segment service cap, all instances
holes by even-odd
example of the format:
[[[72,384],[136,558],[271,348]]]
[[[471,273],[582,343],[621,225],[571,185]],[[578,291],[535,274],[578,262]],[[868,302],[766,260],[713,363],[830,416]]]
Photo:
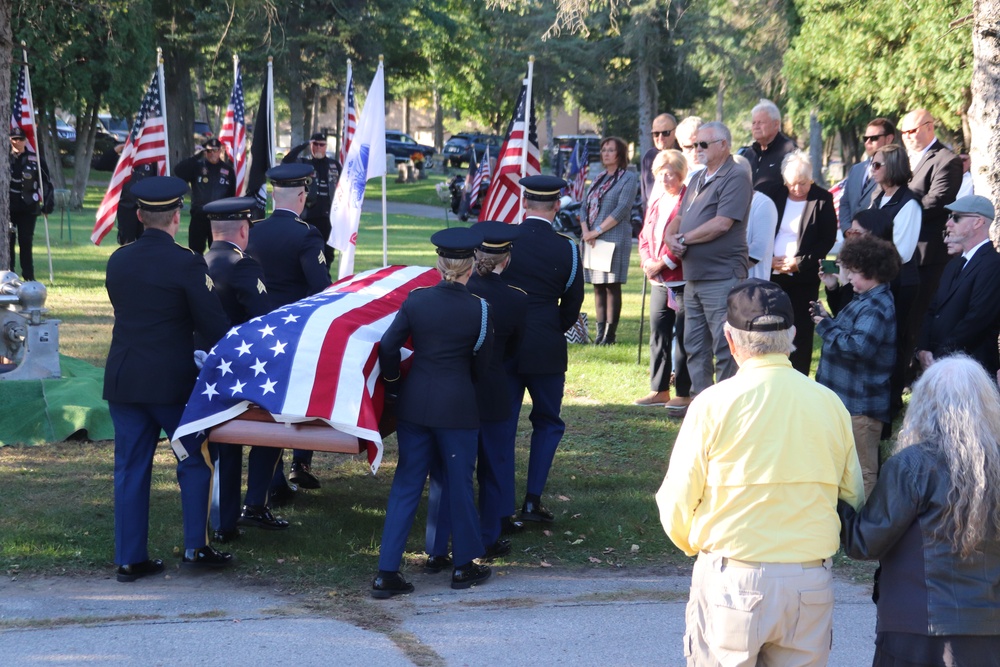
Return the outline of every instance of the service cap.
[[[520,230],[517,226],[498,221],[484,221],[473,225],[472,229],[482,234],[483,240],[478,249],[481,252],[492,254],[502,254],[510,251],[513,242],[517,237]]]
[[[995,217],[995,210],[991,201],[985,197],[980,195],[969,195],[960,198],[952,203],[945,206],[945,208],[954,212],[959,213],[976,214],[992,221]]]
[[[315,142],[327,142],[327,134],[320,132],[318,132],[311,135],[310,141]]]
[[[475,249],[483,242],[483,234],[475,229],[477,225],[472,228],[459,227],[446,229],[435,232],[431,237],[431,241],[437,248],[437,254],[442,257],[453,259],[461,259],[473,257]]]
[[[265,174],[275,187],[297,187],[295,186],[307,187],[311,182],[314,171],[313,167],[309,164],[296,162],[276,166],[270,169]]]
[[[256,199],[253,197],[232,197],[218,200],[206,204],[203,208],[204,212],[210,220],[244,220],[251,221],[252,210],[256,204]]]
[[[22,128],[19,126],[13,126],[10,130],[10,138],[18,138],[25,139],[26,135]]]
[[[205,149],[221,149],[222,147],[221,141],[217,137],[213,137],[205,141],[203,145]]]
[[[519,184],[524,187],[523,195],[525,199],[537,201],[554,201],[559,199],[561,190],[568,186],[567,182],[563,179],[554,176],[546,175],[535,175],[525,177],[520,179]]]
[[[789,296],[775,283],[759,279],[749,279],[735,286],[730,292],[727,298],[727,321],[733,328],[745,331],[772,331],[787,330],[793,326],[794,315]],[[764,316],[776,316],[781,318],[780,322],[757,323],[756,320]]]
[[[131,194],[136,198],[138,208],[145,211],[156,212],[168,211],[179,208],[183,208],[183,198],[188,190],[187,182],[177,177],[153,176],[141,180],[130,187]]]

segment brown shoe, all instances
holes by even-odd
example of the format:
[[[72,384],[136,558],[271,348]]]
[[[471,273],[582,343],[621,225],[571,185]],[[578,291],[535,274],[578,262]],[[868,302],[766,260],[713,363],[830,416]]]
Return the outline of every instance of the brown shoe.
[[[640,406],[665,406],[670,399],[670,395],[669,391],[662,391],[658,392],[653,392],[642,398],[635,400],[633,404]]]
[[[666,402],[664,406],[671,416],[676,417],[684,417],[688,408],[693,398],[676,396],[675,397]]]

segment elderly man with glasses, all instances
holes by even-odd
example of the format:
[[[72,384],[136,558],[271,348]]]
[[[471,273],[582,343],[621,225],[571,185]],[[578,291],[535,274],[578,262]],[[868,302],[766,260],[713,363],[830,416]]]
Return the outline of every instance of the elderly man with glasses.
[[[862,138],[866,159],[852,167],[848,173],[839,207],[839,222],[841,230],[845,231],[850,228],[855,213],[870,207],[873,193],[877,190],[876,181],[872,172],[872,158],[877,150],[883,146],[895,142],[896,130],[892,122],[885,118],[875,118],[869,122]]]
[[[951,213],[947,219],[942,244],[959,246],[962,252],[946,265],[937,290],[929,305],[918,342],[916,356],[924,370],[938,358],[954,352],[964,352],[979,362],[991,375],[995,375],[1000,365],[997,342],[1000,324],[1000,257],[989,238],[989,228],[996,214],[992,202],[983,196],[974,195],[964,197],[945,207]]]
[[[192,197],[188,244],[191,249],[203,255],[212,242],[211,222],[203,209],[208,203],[235,196],[236,192],[236,176],[234,166],[225,159],[221,142],[214,137],[205,142],[204,149],[177,164],[174,170],[174,175],[187,182],[191,187]]]
[[[677,148],[676,130],[677,126],[677,120],[672,114],[664,113],[653,119],[651,133],[654,146],[643,155],[641,163],[640,178],[640,191],[642,203],[644,210],[655,181],[652,169],[652,164],[660,151]]]
[[[746,158],[751,164],[754,189],[770,195],[772,189],[783,186],[781,167],[784,156],[797,149],[796,142],[781,132],[781,113],[777,106],[769,100],[762,99],[751,111],[751,131],[754,142],[740,149],[739,154]]]

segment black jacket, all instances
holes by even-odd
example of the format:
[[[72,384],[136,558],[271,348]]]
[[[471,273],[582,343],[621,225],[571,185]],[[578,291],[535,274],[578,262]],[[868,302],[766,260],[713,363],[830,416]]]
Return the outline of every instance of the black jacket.
[[[518,288],[507,285],[498,274],[492,273],[484,277],[474,273],[467,284],[471,293],[483,299],[489,304],[494,328],[493,352],[491,356],[488,373],[476,380],[476,389],[481,421],[500,421],[509,418],[511,407],[506,368],[516,369],[516,356],[523,334],[527,295]]]
[[[54,208],[54,192],[45,161],[40,161],[36,155],[25,150],[18,154],[10,150],[10,165],[9,204],[11,213],[36,216],[42,213],[49,214]]]
[[[207,264],[208,271],[225,312],[233,326],[241,324],[252,318],[267,314],[271,310],[264,280],[264,274],[258,262],[250,256],[241,251],[239,247],[227,241],[214,241],[204,257]],[[200,349],[208,350],[215,341],[204,341],[199,338],[196,342]]]
[[[309,141],[292,148],[282,159],[282,164],[297,162],[308,164],[313,167],[315,174],[309,188],[306,208],[303,212],[302,217],[311,222],[316,219],[329,218],[332,200],[341,171],[341,165],[337,160],[328,157],[312,158]]]
[[[808,191],[798,235],[798,250],[796,256],[798,263],[798,271],[792,275],[795,282],[818,282],[819,263],[829,252],[835,242],[838,225],[832,195],[825,189],[813,184]],[[786,186],[781,185],[764,192],[775,202],[778,214],[778,225],[774,231],[777,236],[788,199],[788,190]]]
[[[148,229],[138,240],[115,251],[107,263],[106,287],[114,310],[115,318],[110,349],[105,370],[104,395],[105,400],[129,403],[185,404],[194,386],[198,371],[194,361],[194,334],[207,341],[216,342],[229,330],[229,322],[216,293],[202,256],[177,244],[164,230]]]
[[[412,366],[400,385],[396,412],[398,419],[429,427],[476,429],[480,424],[474,379],[486,376],[492,354],[493,328],[486,302],[470,293],[464,284],[444,281],[433,287],[416,289],[412,291],[381,338],[378,354],[383,378],[388,382],[387,393],[392,393],[401,373],[401,348],[412,335]],[[473,352],[480,338],[482,342],[478,352]]]
[[[323,253],[323,240],[316,228],[303,221],[290,211],[283,209],[276,209],[271,216],[255,224],[250,231],[247,252],[259,262],[263,270],[272,310],[322,291],[330,285],[330,281],[325,257]]]
[[[204,206],[209,203],[221,199],[235,196],[236,190],[236,175],[232,164],[222,159],[213,165],[202,155],[196,155],[183,160],[174,167],[174,175],[188,182],[191,188],[191,212],[192,216],[200,215]]]
[[[913,170],[913,174],[909,184],[910,189],[920,202],[923,210],[919,239],[922,256],[921,264],[942,264],[948,262],[947,248],[943,240],[943,231],[949,212],[944,206],[954,202],[962,181],[962,168],[961,159],[936,139]]]
[[[925,445],[913,445],[892,456],[883,466],[871,496],[857,514],[846,502],[838,502],[838,511],[843,525],[841,538],[846,554],[855,559],[880,560],[881,570],[877,585],[878,632],[901,632],[924,635],[996,635],[1000,626],[1000,537],[996,536],[980,545],[969,558],[963,559],[952,552],[948,526],[944,524],[948,507],[949,471],[935,449]]]

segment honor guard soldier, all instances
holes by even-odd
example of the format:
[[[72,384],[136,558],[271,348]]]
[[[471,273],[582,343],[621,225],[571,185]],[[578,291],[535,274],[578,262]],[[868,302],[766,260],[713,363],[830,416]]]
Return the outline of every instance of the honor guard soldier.
[[[118,244],[123,245],[133,242],[143,234],[143,225],[138,216],[138,208],[135,196],[132,192],[132,187],[138,185],[142,180],[158,176],[158,162],[145,162],[141,164],[134,164],[129,178],[123,185],[116,216],[118,227]],[[120,150],[116,147],[116,151]]]
[[[275,166],[266,173],[273,186],[274,210],[271,216],[255,224],[250,233],[248,251],[260,264],[263,270],[271,311],[322,291],[331,284],[324,250],[325,244],[316,228],[299,218],[304,207],[313,169],[309,164],[292,163]],[[320,484],[310,471],[313,451],[296,449],[290,475],[291,481],[303,488],[312,489],[319,488]],[[272,483],[270,498],[273,503],[280,504],[288,501],[293,491],[285,481],[280,461]]]
[[[553,176],[539,175],[522,178],[524,208],[527,216],[520,226],[510,264],[501,277],[509,284],[523,289],[528,295],[525,332],[519,350],[516,375],[513,380],[511,426],[515,431],[525,390],[532,398],[531,422],[532,429],[526,493],[520,516],[523,521],[553,522],[553,514],[542,506],[540,501],[557,448],[566,427],[560,416],[567,364],[567,344],[564,334],[577,320],[583,300],[583,284],[581,262],[577,245],[573,240],[554,232],[551,223],[559,209],[559,195],[566,182]]]
[[[516,429],[511,430],[511,405],[508,369],[511,375],[516,371],[516,358],[524,326],[524,314],[527,307],[527,295],[520,289],[506,284],[499,275],[509,264],[512,244],[518,234],[518,227],[495,221],[487,221],[474,225],[472,229],[482,234],[484,239],[476,251],[475,268],[467,286],[471,293],[489,303],[494,329],[493,351],[486,376],[476,377],[476,392],[480,421],[477,472],[481,536],[487,558],[496,558],[510,553],[511,541],[500,536],[511,529],[511,516],[515,510],[515,466],[514,462]],[[428,518],[426,536],[426,551],[428,555],[425,571],[436,572],[448,565],[448,540],[450,532],[449,503],[441,475],[432,467],[428,503]]]
[[[211,242],[212,236],[209,218],[204,209],[207,204],[220,199],[234,197],[236,193],[236,174],[232,164],[225,159],[221,142],[214,137],[205,142],[204,150],[178,163],[174,169],[174,175],[190,184],[192,196],[188,246],[202,255]]]
[[[9,240],[10,256],[10,269],[13,270],[15,265],[15,246],[19,246],[21,273],[24,280],[29,281],[35,280],[33,264],[33,237],[38,215],[42,213],[49,214],[54,208],[54,195],[47,168],[35,153],[26,150],[26,137],[21,127],[13,127],[10,132],[11,149],[10,156],[9,210],[10,214],[10,236]]]
[[[333,249],[326,243],[330,236],[331,230],[330,213],[332,200],[342,167],[336,159],[327,156],[327,136],[323,133],[314,133],[309,142],[293,147],[283,159],[282,164],[297,163],[310,165],[314,171],[313,180],[309,187],[305,209],[301,217],[318,229],[324,242],[324,250],[329,268],[333,258]]]
[[[174,177],[149,177],[133,186],[132,193],[139,208],[138,218],[147,228],[137,241],[116,250],[107,263],[106,286],[116,317],[105,372],[104,391],[115,430],[115,558],[118,581],[127,582],[164,571],[161,559],[150,559],[147,550],[151,472],[160,429],[169,437],[174,433],[197,378],[194,339],[196,335],[207,341],[218,341],[230,327],[202,257],[174,242],[187,185]],[[184,536],[183,565],[191,568],[227,566],[232,556],[208,546],[208,516],[212,471],[209,447],[189,452],[180,444],[174,448],[183,514]]]
[[[210,276],[230,322],[235,326],[271,311],[262,270],[259,263],[245,251],[248,243],[252,209],[256,200],[252,197],[222,199],[206,204],[203,210],[211,224],[213,242],[205,256]],[[240,535],[237,524],[272,530],[288,529],[288,521],[275,517],[267,506],[269,486],[281,454],[280,448],[257,446],[251,447],[248,459],[247,492],[241,513],[239,502],[242,472],[242,447],[238,445],[220,445],[218,462],[218,519],[213,539],[219,542],[229,542]]]
[[[480,425],[474,380],[487,376],[492,353],[493,335],[488,303],[470,293],[466,286],[473,269],[473,255],[483,236],[470,228],[453,228],[436,232],[431,238],[439,256],[436,266],[443,279],[436,286],[412,291],[381,338],[379,356],[388,401],[398,394],[396,409],[399,458],[389,496],[380,551],[379,570],[372,584],[372,597],[385,598],[414,591],[399,571],[407,540],[429,470],[434,466],[445,472],[442,483],[447,485],[453,540],[454,565],[450,587],[462,590],[490,578],[491,569],[472,560],[484,555],[473,489],[473,473],[476,465],[477,439]],[[412,338],[412,365],[406,378],[400,382],[401,347]]]

